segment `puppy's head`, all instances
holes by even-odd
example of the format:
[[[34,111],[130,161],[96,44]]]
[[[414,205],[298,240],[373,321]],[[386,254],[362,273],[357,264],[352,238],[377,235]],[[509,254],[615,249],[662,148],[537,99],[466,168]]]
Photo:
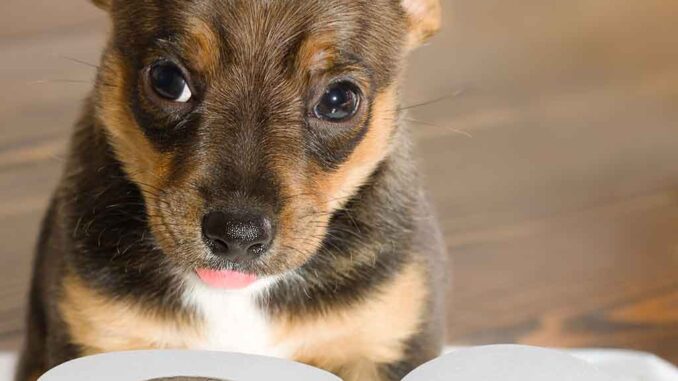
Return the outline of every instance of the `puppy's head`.
[[[110,13],[114,29],[102,61],[95,98],[96,115],[128,177],[136,183],[144,196],[148,223],[158,244],[185,272],[200,269],[228,269],[262,276],[278,274],[301,266],[320,246],[331,214],[352,196],[393,148],[391,138],[395,130],[397,83],[405,53],[433,34],[439,24],[439,0],[99,0],[95,2]]]

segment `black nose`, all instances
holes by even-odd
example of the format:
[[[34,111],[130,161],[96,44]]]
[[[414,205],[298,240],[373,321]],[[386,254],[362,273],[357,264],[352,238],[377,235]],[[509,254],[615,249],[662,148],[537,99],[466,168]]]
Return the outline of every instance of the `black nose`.
[[[224,212],[218,211],[206,214],[203,219],[202,224],[203,235],[214,254],[232,259],[242,259],[247,256],[257,256],[262,254],[267,250],[272,239],[273,230],[270,219],[261,213],[249,212]]]

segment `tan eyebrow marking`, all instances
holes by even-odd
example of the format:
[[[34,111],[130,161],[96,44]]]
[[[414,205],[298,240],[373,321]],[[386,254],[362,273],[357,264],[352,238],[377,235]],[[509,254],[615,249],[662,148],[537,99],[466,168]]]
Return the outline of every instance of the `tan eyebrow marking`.
[[[215,70],[219,59],[219,40],[217,35],[209,25],[201,19],[195,18],[191,18],[187,25],[188,37],[184,44],[184,48],[191,58],[192,62],[198,70],[210,72]]]
[[[319,35],[312,36],[303,41],[297,54],[297,66],[304,71],[309,72],[320,71],[328,69],[333,65],[337,53],[334,47],[334,34],[327,32]]]

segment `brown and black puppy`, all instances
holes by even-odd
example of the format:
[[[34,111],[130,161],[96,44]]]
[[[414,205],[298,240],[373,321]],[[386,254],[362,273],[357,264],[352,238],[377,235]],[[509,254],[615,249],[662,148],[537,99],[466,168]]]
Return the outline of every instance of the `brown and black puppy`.
[[[271,355],[300,361],[332,371],[346,380],[397,380],[421,363],[438,355],[442,340],[441,275],[443,252],[438,232],[419,186],[398,101],[399,83],[407,53],[436,31],[440,16],[438,0],[100,0],[96,3],[109,12],[114,29],[102,57],[95,88],[73,136],[65,172],[45,219],[38,247],[31,295],[27,343],[16,379],[26,381],[69,359],[99,352],[155,348],[213,349]]]

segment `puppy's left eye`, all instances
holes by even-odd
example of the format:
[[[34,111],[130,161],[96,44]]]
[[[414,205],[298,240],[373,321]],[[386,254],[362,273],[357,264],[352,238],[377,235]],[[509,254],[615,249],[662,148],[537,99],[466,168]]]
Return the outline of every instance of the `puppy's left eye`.
[[[186,103],[191,99],[192,93],[182,72],[174,63],[164,62],[153,65],[149,71],[149,78],[152,89],[161,97],[174,102]]]
[[[325,91],[323,95],[318,102],[314,109],[315,117],[334,122],[344,121],[352,117],[357,111],[359,107],[360,95],[360,90],[352,83],[348,81],[342,81],[330,85]]]

